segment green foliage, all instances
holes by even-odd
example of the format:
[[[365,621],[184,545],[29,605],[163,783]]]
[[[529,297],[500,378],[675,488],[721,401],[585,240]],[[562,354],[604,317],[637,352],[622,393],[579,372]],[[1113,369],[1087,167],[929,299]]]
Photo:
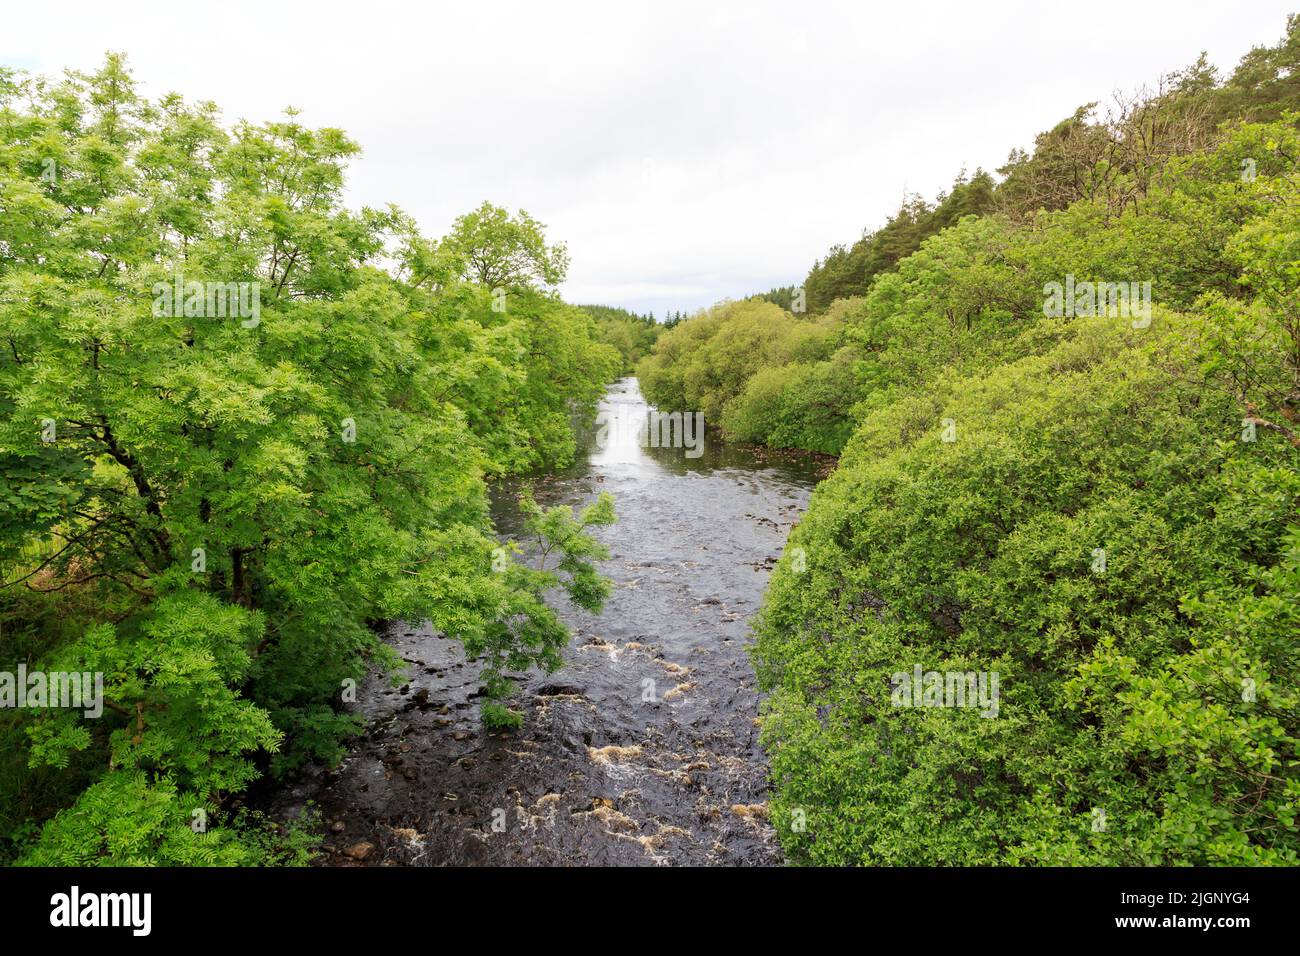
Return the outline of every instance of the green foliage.
[[[767,376],[747,395],[747,386],[761,370],[794,362],[813,363],[830,355],[839,339],[841,328],[838,314],[819,320],[793,315],[775,305],[757,298],[738,302],[726,302],[705,311],[664,333],[636,371],[646,399],[664,409],[702,411],[707,421],[716,422],[733,437],[742,440],[767,440],[763,427],[777,422],[771,392],[780,376]],[[844,424],[832,416],[822,419],[830,433]]]
[[[41,839],[21,864],[35,866],[306,866],[320,840],[313,832],[314,820],[305,820],[289,825],[276,825],[256,815],[240,811],[221,819],[204,801],[179,789],[169,778],[151,779],[140,771],[113,770],[84,792],[73,809],[63,812],[47,825]]]
[[[562,666],[561,650],[569,638],[567,629],[542,597],[557,587],[577,606],[597,613],[612,589],[611,581],[599,575],[591,562],[609,557],[606,547],[586,532],[588,528],[609,525],[615,522],[614,501],[608,493],[602,493],[596,502],[584,508],[575,519],[569,507],[540,508],[527,493],[520,498],[527,534],[535,543],[539,558],[538,568],[512,562],[496,574],[496,588],[481,596],[485,606],[482,626],[459,618],[455,622],[468,654],[484,662],[482,673],[488,701],[483,712],[484,724],[490,727],[519,727],[523,715],[508,709],[501,701],[515,691],[505,673],[537,666],[549,672]]]
[[[1014,150],[999,172],[1000,183],[979,169],[969,180],[964,174],[932,205],[918,196],[906,197],[898,212],[878,230],[868,231],[850,247],[839,243],[811,268],[804,285],[809,310],[823,312],[837,299],[865,295],[877,277],[892,270],[927,239],[970,215],[986,215],[996,210],[1015,219],[1030,219],[1041,210],[1060,211],[1083,199],[1098,204],[1110,214],[1124,211],[1145,197],[1177,158],[1214,145],[1219,127],[1231,121],[1272,122],[1300,109],[1300,14],[1288,17],[1285,36],[1274,46],[1259,46],[1248,53],[1225,81],[1202,55],[1193,65],[1164,77],[1156,88],[1121,96],[1104,108],[1093,102],[1079,107],[1051,129],[1036,136],[1033,152]],[[785,290],[773,290],[769,299],[789,309]]]
[[[451,232],[439,246],[457,265],[456,271],[460,279],[477,282],[487,288],[517,288],[535,284],[553,287],[563,281],[570,260],[563,244],[548,247],[544,238],[544,227],[522,210],[512,216],[505,210],[485,202],[479,208],[458,218]]]
[[[616,348],[622,359],[622,370],[624,374],[631,374],[641,359],[650,352],[665,327],[657,323],[651,315],[640,316],[623,309],[605,306],[584,305],[579,307],[596,320],[597,334],[600,341]]]
[[[111,56],[99,72],[54,83],[0,73],[0,666],[103,672],[106,713],[97,721],[70,709],[5,714],[0,739],[20,750],[0,768],[5,852],[33,862],[254,863],[300,857],[302,842],[232,812],[239,794],[267,763],[278,773],[313,757],[335,760],[357,720],[341,710],[340,688],[372,664],[392,662],[370,625],[385,618],[427,619],[486,659],[492,720],[510,689],[497,679],[503,667],[556,666],[565,631],[541,598],[556,586],[597,608],[603,590],[589,560],[600,550],[580,529],[546,514],[536,529],[560,564],[549,572],[493,571],[497,541],[488,514],[485,476],[565,463],[574,455],[573,417],[589,413],[621,363],[617,350],[598,341],[593,319],[552,294],[569,261],[530,217],[485,205],[461,218],[443,241],[425,239],[401,210],[342,207],[345,163],[359,151],[339,130],[304,128],[291,113],[281,122],[223,127],[214,105],[140,99],[121,57]],[[607,524],[613,511],[606,501],[583,520]],[[190,826],[197,810],[211,823],[200,833]]]
[[[825,258],[814,264],[804,283],[808,310],[822,313],[837,299],[859,296],[867,292],[876,276],[891,270],[929,238],[968,215],[980,215],[990,210],[993,204],[994,182],[988,173],[978,169],[973,177],[959,176],[950,192],[940,194],[937,203],[932,205],[918,196],[907,197],[894,216],[879,230],[867,233],[850,247],[835,245]]]
[[[787,311],[792,312],[796,311],[795,305],[798,294],[798,287],[791,285],[774,288],[765,293],[760,294],[754,297],[771,303]]]
[[[1274,46],[1258,46],[1245,55],[1226,82],[1216,85],[1212,68],[1205,66],[1203,58],[1189,73],[1201,80],[1195,89],[1208,104],[1210,120],[1219,122],[1229,119],[1240,119],[1253,122],[1277,121],[1288,112],[1300,111],[1300,15],[1293,14],[1288,17],[1285,36]]]
[[[858,351],[847,346],[839,349],[827,361],[764,367],[758,370],[746,383],[742,392],[724,408],[721,424],[725,434],[736,441],[765,444],[775,447],[799,447],[829,454],[838,454],[852,432],[855,397],[858,393]]]
[[[458,384],[447,399],[459,407],[487,456],[483,466],[494,476],[569,465],[575,453],[574,418],[591,418],[607,383],[619,375],[621,360],[615,347],[601,340],[599,327],[584,310],[527,289],[509,293],[507,313],[493,312],[486,291],[461,296],[460,304],[444,307],[430,305],[431,312],[467,316],[456,324],[473,323],[466,340],[481,343],[481,351],[451,373]]]
[[[927,241],[846,311],[843,339],[859,351],[857,421],[835,474],[818,490],[782,561],[757,626],[759,678],[771,692],[762,723],[776,787],[771,816],[795,862],[895,864],[1295,865],[1300,859],[1295,820],[1300,791],[1300,652],[1295,641],[1300,591],[1300,442],[1293,427],[1300,398],[1300,323],[1297,317],[1295,124],[1225,128],[1216,150],[1169,159],[1162,178],[1117,216],[1104,192],[1023,223],[1002,216],[967,219]],[[1081,280],[1152,279],[1156,304],[1149,327],[1123,316],[1043,316],[1043,284],[1069,274]],[[969,708],[895,707],[890,681],[917,665],[926,670],[998,673],[1001,703],[995,720]],[[775,430],[779,401],[803,368],[758,371],[747,390],[756,431]],[[1258,179],[1241,178],[1242,154],[1258,157]]]

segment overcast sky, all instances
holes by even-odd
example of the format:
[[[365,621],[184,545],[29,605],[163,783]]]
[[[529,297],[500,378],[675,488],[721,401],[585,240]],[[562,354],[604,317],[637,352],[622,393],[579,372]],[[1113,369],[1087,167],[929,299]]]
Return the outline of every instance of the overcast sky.
[[[905,190],[933,197],[963,168],[994,168],[1078,105],[1153,81],[1204,52],[1225,71],[1253,46],[1277,42],[1295,0],[1053,3],[1049,2],[789,2],[515,3],[261,2],[147,3],[65,1],[6,5],[0,25],[0,62],[44,73],[95,66],[107,49],[125,51],[146,94],[172,92],[219,102],[228,121],[276,119],[286,105],[300,108],[305,124],[343,127],[365,150],[351,166],[349,202],[357,205],[396,202],[435,236],[482,200],[528,211],[569,247],[573,259],[564,297],[665,314],[802,281],[811,262],[835,242],[849,242],[896,210]]]

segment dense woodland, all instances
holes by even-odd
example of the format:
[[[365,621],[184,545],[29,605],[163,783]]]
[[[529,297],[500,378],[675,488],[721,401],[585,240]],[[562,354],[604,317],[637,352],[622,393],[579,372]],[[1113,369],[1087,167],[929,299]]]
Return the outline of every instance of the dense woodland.
[[[123,58],[111,55],[99,72],[51,81],[0,71],[0,611],[0,660],[53,671],[103,672],[106,713],[96,721],[71,710],[0,710],[0,858],[32,863],[205,864],[300,862],[311,849],[311,831],[276,828],[239,809],[239,794],[260,775],[281,775],[311,758],[336,759],[358,722],[340,704],[370,663],[395,665],[370,624],[389,618],[430,619],[484,663],[486,724],[517,725],[506,671],[557,666],[567,632],[542,597],[560,587],[582,606],[599,608],[608,587],[590,563],[604,553],[584,528],[614,520],[608,498],[578,516],[525,503],[530,527],[561,559],[544,571],[517,563],[499,546],[488,516],[487,479],[565,464],[575,455],[574,416],[589,412],[626,359],[598,338],[595,319],[554,295],[569,259],[532,218],[485,204],[461,217],[443,239],[426,238],[399,208],[348,210],[340,202],[346,165],[359,150],[339,129],[308,129],[295,120],[224,126],[214,104],[138,98]],[[242,320],[205,314],[203,295],[160,310],[156,288],[177,282],[259,283],[260,314]]]
[[[1293,17],[1281,43],[1252,51],[1226,79],[1202,60],[1136,95],[1078,109],[992,176],[964,177],[934,205],[912,199],[882,228],[818,261],[806,280],[807,314],[788,313],[776,294],[717,305],[664,334],[638,370],[647,397],[665,407],[700,408],[732,438],[843,455],[790,539],[757,624],[760,681],[770,692],[762,724],[776,791],[771,814],[791,861],[826,864],[1295,864],[1300,854],[1300,645],[1300,24]],[[1000,674],[1001,713],[891,706],[891,675],[913,668]],[[1151,315],[1133,317],[1089,302],[1062,314],[1047,307],[1047,289],[1068,282],[1151,282]]]

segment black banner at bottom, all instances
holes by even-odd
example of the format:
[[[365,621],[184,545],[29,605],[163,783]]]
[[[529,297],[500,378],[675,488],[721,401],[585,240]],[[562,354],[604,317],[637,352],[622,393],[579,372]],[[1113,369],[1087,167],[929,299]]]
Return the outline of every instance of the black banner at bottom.
[[[7,928],[24,938],[32,932],[78,945],[112,937],[121,942],[269,942],[272,936],[294,944],[381,941],[426,929],[432,920],[471,920],[493,936],[559,929],[576,918],[591,928],[629,929],[628,920],[648,932],[680,917],[702,927],[714,922],[730,939],[809,919],[819,924],[853,923],[856,933],[875,942],[950,929],[1019,930],[1038,926],[1064,938],[1125,937],[1187,941],[1192,935],[1228,945],[1240,934],[1289,928],[1299,881],[1296,870],[1198,869],[617,869],[355,869],[249,870],[12,869],[0,871],[0,908]]]

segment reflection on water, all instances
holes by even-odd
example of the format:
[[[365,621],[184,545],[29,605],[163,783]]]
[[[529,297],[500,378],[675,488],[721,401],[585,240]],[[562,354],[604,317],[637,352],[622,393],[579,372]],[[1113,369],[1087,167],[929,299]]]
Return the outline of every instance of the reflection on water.
[[[623,380],[612,386],[600,404],[595,423],[589,431],[587,444],[589,448],[588,464],[591,469],[608,469],[618,466],[631,466],[645,470],[653,469],[653,462],[645,453],[642,445],[646,443],[645,414],[648,408],[633,380]]]
[[[684,435],[685,441],[672,448],[667,441],[656,443],[644,428],[612,427],[602,432],[600,425],[603,416],[609,420],[644,424],[655,409],[645,402],[635,378],[625,378],[613,384],[598,407],[597,423],[580,431],[589,451],[584,470],[600,475],[616,474],[625,477],[630,472],[645,478],[662,471],[677,475],[705,473],[724,468],[773,470],[775,476],[799,483],[815,482],[815,463],[803,458],[774,465],[759,458],[755,450],[726,444],[715,438],[716,431],[700,412],[680,411],[658,413],[666,418],[657,426],[660,434]],[[698,416],[703,431],[701,449],[694,448],[696,429],[689,416]],[[665,421],[668,414],[682,414],[682,423]]]
[[[718,442],[706,428],[702,454],[692,459],[684,447],[648,447],[629,429],[598,442],[595,426],[584,435],[590,453],[568,470],[530,482],[539,504],[586,504],[603,490],[614,494],[619,522],[597,532],[612,553],[600,570],[614,580],[615,590],[599,616],[557,601],[557,607],[575,635],[563,669],[554,674],[517,675],[528,720],[514,733],[486,734],[478,721],[478,667],[464,659],[459,643],[415,626],[393,627],[390,640],[412,668],[410,686],[398,691],[373,678],[359,692],[358,705],[371,729],[337,772],[306,781],[285,796],[285,811],[309,797],[319,801],[330,823],[333,860],[414,864],[773,863],[780,857],[766,814],[766,766],[757,742],[758,696],[748,654],[748,619],[758,607],[767,577],[816,480],[816,463],[806,460],[766,463],[753,452]],[[642,418],[648,409],[633,378],[612,385],[600,410]],[[519,531],[515,484],[494,488],[492,512],[503,537]]]
[[[701,458],[705,445],[705,425],[703,412],[679,411],[663,412],[648,406],[641,397],[632,378],[616,384],[600,404],[594,423],[594,435],[589,437],[589,464],[596,468],[619,464],[644,464],[642,451],[662,454],[673,460],[682,459],[689,462]]]

